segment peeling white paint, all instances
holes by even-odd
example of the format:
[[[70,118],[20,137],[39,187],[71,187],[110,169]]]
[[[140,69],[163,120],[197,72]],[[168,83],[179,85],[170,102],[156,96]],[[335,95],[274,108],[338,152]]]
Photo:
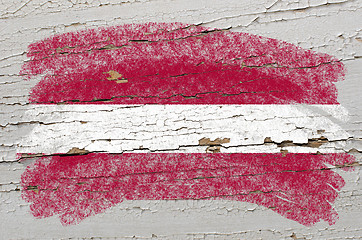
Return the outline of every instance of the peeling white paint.
[[[323,153],[349,151],[343,146],[351,136],[339,126],[337,122],[346,122],[348,118],[348,111],[340,105],[215,105],[129,105],[44,105],[32,106],[25,114],[25,119],[32,119],[34,128],[27,135],[22,137],[17,149],[18,153],[67,153],[72,147],[83,148],[89,151],[103,151],[112,153],[133,152],[205,152],[206,146],[199,146],[199,140],[203,138],[229,138],[231,142],[222,144],[222,152],[252,152],[269,153],[287,149],[291,152],[319,152]],[[307,146],[308,140],[317,139],[322,137],[327,138],[328,142],[318,147]],[[281,147],[276,145],[284,141],[291,141],[302,146],[288,147]],[[264,143],[265,138],[269,138],[274,144]]]

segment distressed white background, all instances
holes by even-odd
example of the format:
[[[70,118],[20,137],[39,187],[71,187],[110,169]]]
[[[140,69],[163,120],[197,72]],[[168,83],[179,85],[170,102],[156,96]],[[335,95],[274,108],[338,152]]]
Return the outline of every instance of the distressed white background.
[[[172,22],[177,21],[221,28],[231,27],[231,31],[242,31],[283,40],[305,48],[327,53],[342,59],[347,68],[346,81],[337,83],[339,94],[339,101],[349,112],[348,122],[338,121],[343,128],[343,134],[335,136],[337,141],[339,136],[343,144],[331,143],[327,146],[337,151],[352,152],[361,163],[362,113],[362,32],[362,1],[358,0],[306,0],[302,1],[272,0],[253,1],[249,0],[148,0],[135,1],[91,0],[0,0],[0,183],[0,239],[7,239],[97,238],[108,239],[122,238],[199,239],[332,239],[362,238],[362,190],[360,166],[353,172],[337,171],[346,179],[346,184],[334,206],[340,217],[336,224],[331,226],[323,222],[319,223],[312,227],[306,227],[284,218],[273,212],[257,205],[230,201],[132,201],[124,202],[103,213],[87,219],[75,226],[63,227],[57,217],[37,220],[29,213],[29,204],[21,199],[19,188],[20,175],[32,159],[19,164],[15,158],[15,154],[24,143],[24,136],[40,126],[37,118],[29,113],[27,101],[29,89],[40,79],[25,81],[17,75],[26,58],[27,45],[53,34],[89,28],[126,23],[159,22]],[[348,141],[343,141],[347,138],[344,132],[348,133]]]

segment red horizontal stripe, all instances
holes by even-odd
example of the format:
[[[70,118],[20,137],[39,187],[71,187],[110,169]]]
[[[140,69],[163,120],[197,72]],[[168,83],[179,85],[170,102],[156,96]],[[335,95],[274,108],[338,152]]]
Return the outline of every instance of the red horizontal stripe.
[[[41,158],[27,168],[21,177],[22,195],[24,199],[31,203],[31,211],[35,217],[42,218],[58,214],[63,224],[74,224],[89,216],[100,213],[124,200],[224,199],[254,203],[269,208],[287,218],[308,226],[323,220],[334,225],[338,215],[331,205],[338,196],[337,191],[341,190],[345,183],[341,176],[327,168],[325,164],[338,165],[349,164],[356,160],[348,154],[328,154],[324,155],[302,154],[175,154],[168,153],[146,154],[116,154],[94,153],[89,155],[71,156],[65,155],[46,157]]]
[[[32,89],[30,101],[34,103],[68,103],[149,104],[292,104],[296,103],[317,104],[337,104],[337,92],[334,82],[344,77],[344,68],[342,63],[332,56],[307,50],[286,42],[245,33],[222,31],[178,23],[148,23],[86,30],[57,35],[30,45],[28,55],[32,59],[23,66],[21,74],[32,75],[45,74],[42,80]],[[110,70],[117,74],[111,77]]]

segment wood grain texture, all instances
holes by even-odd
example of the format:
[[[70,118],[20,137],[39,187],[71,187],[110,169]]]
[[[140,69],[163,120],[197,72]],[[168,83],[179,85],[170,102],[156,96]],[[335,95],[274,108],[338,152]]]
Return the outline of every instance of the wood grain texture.
[[[77,132],[59,133],[59,138],[66,142],[55,147],[56,141],[45,142],[42,136],[56,122],[72,130],[77,123],[79,114],[86,111],[81,107],[53,110],[53,114],[46,117],[39,115],[28,102],[29,90],[41,80],[40,76],[25,82],[19,74],[21,67],[28,59],[26,55],[28,45],[54,34],[92,28],[130,23],[159,22],[184,22],[209,27],[228,28],[232,31],[250,33],[283,40],[308,49],[329,54],[342,60],[347,69],[346,80],[336,83],[339,92],[338,99],[343,110],[333,114],[341,117],[331,118],[332,113],[316,107],[308,110],[328,119],[340,127],[338,133],[329,125],[329,141],[321,146],[321,151],[348,152],[357,158],[357,162],[362,163],[362,99],[361,95],[362,61],[362,35],[361,31],[362,13],[362,2],[357,0],[308,0],[303,1],[269,0],[258,1],[234,0],[218,1],[164,0],[120,1],[106,0],[92,1],[80,0],[58,1],[27,0],[15,1],[7,0],[1,1],[0,14],[0,149],[0,213],[1,239],[90,239],[298,239],[357,239],[362,237],[362,224],[360,220],[362,213],[362,198],[361,169],[358,163],[353,172],[345,172],[338,168],[334,170],[344,178],[346,184],[340,192],[334,206],[340,217],[334,226],[321,221],[309,228],[283,217],[263,207],[248,202],[197,200],[193,201],[179,200],[162,201],[158,200],[125,201],[100,214],[87,218],[78,225],[63,227],[56,216],[37,220],[29,211],[29,204],[21,198],[20,178],[25,168],[35,160],[31,158],[18,162],[16,155],[23,148],[33,153],[52,151],[66,152],[74,147],[94,151],[101,151],[111,147],[107,141],[97,144],[77,138]],[[180,145],[185,145],[184,151],[205,151],[206,146],[199,146],[198,141],[204,137],[213,140],[217,138],[230,138],[230,143],[224,142],[225,147],[246,145],[242,148],[255,149],[255,143],[280,151],[278,144],[289,139],[293,132],[286,132],[286,139],[257,139],[253,142],[238,143],[233,136],[225,136],[227,121],[220,125],[220,119],[231,119],[231,115],[224,116],[195,114],[190,111],[187,116],[191,119],[207,118],[215,126],[206,131],[210,134],[196,134],[190,141],[186,138],[180,138]],[[178,146],[168,146],[169,140],[165,139],[159,142],[145,141],[152,150],[181,151]],[[181,123],[170,117],[170,128],[183,128],[185,136],[192,136],[194,123]],[[148,140],[147,132],[160,128],[156,120],[147,127],[140,125],[140,129],[146,133],[143,138]],[[298,140],[296,133],[294,142],[308,143],[308,136]],[[279,115],[280,122],[287,122],[289,116]],[[135,150],[136,142],[126,149],[129,153]],[[28,136],[32,131],[35,141],[29,141]],[[96,119],[85,119],[96,125]],[[309,131],[304,124],[300,130]],[[315,133],[314,139],[323,135]],[[163,122],[169,117],[164,113]],[[266,125],[267,121],[258,115]],[[86,123],[78,125],[87,128]],[[166,126],[163,131],[171,131]],[[221,148],[221,153],[228,150]],[[126,124],[122,131],[128,128]]]

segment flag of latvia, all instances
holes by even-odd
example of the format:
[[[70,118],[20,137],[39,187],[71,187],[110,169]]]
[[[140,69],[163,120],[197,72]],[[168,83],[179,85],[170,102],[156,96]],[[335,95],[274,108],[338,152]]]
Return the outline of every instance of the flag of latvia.
[[[353,157],[343,152],[343,142],[335,141],[349,136],[337,123],[346,120],[347,112],[337,101],[337,91],[334,83],[344,77],[344,65],[332,56],[307,50],[285,42],[249,34],[178,23],[147,23],[86,30],[56,35],[30,45],[28,53],[29,61],[24,64],[21,73],[28,77],[41,76],[42,78],[30,93],[28,115],[40,123],[22,140],[20,151],[23,157],[39,157],[22,175],[23,198],[31,203],[32,214],[38,218],[59,215],[62,224],[75,224],[87,217],[101,212],[125,200],[134,200],[223,199],[256,203],[304,225],[311,225],[322,220],[334,225],[338,217],[332,205],[345,181],[331,169],[350,166],[354,161]]]

